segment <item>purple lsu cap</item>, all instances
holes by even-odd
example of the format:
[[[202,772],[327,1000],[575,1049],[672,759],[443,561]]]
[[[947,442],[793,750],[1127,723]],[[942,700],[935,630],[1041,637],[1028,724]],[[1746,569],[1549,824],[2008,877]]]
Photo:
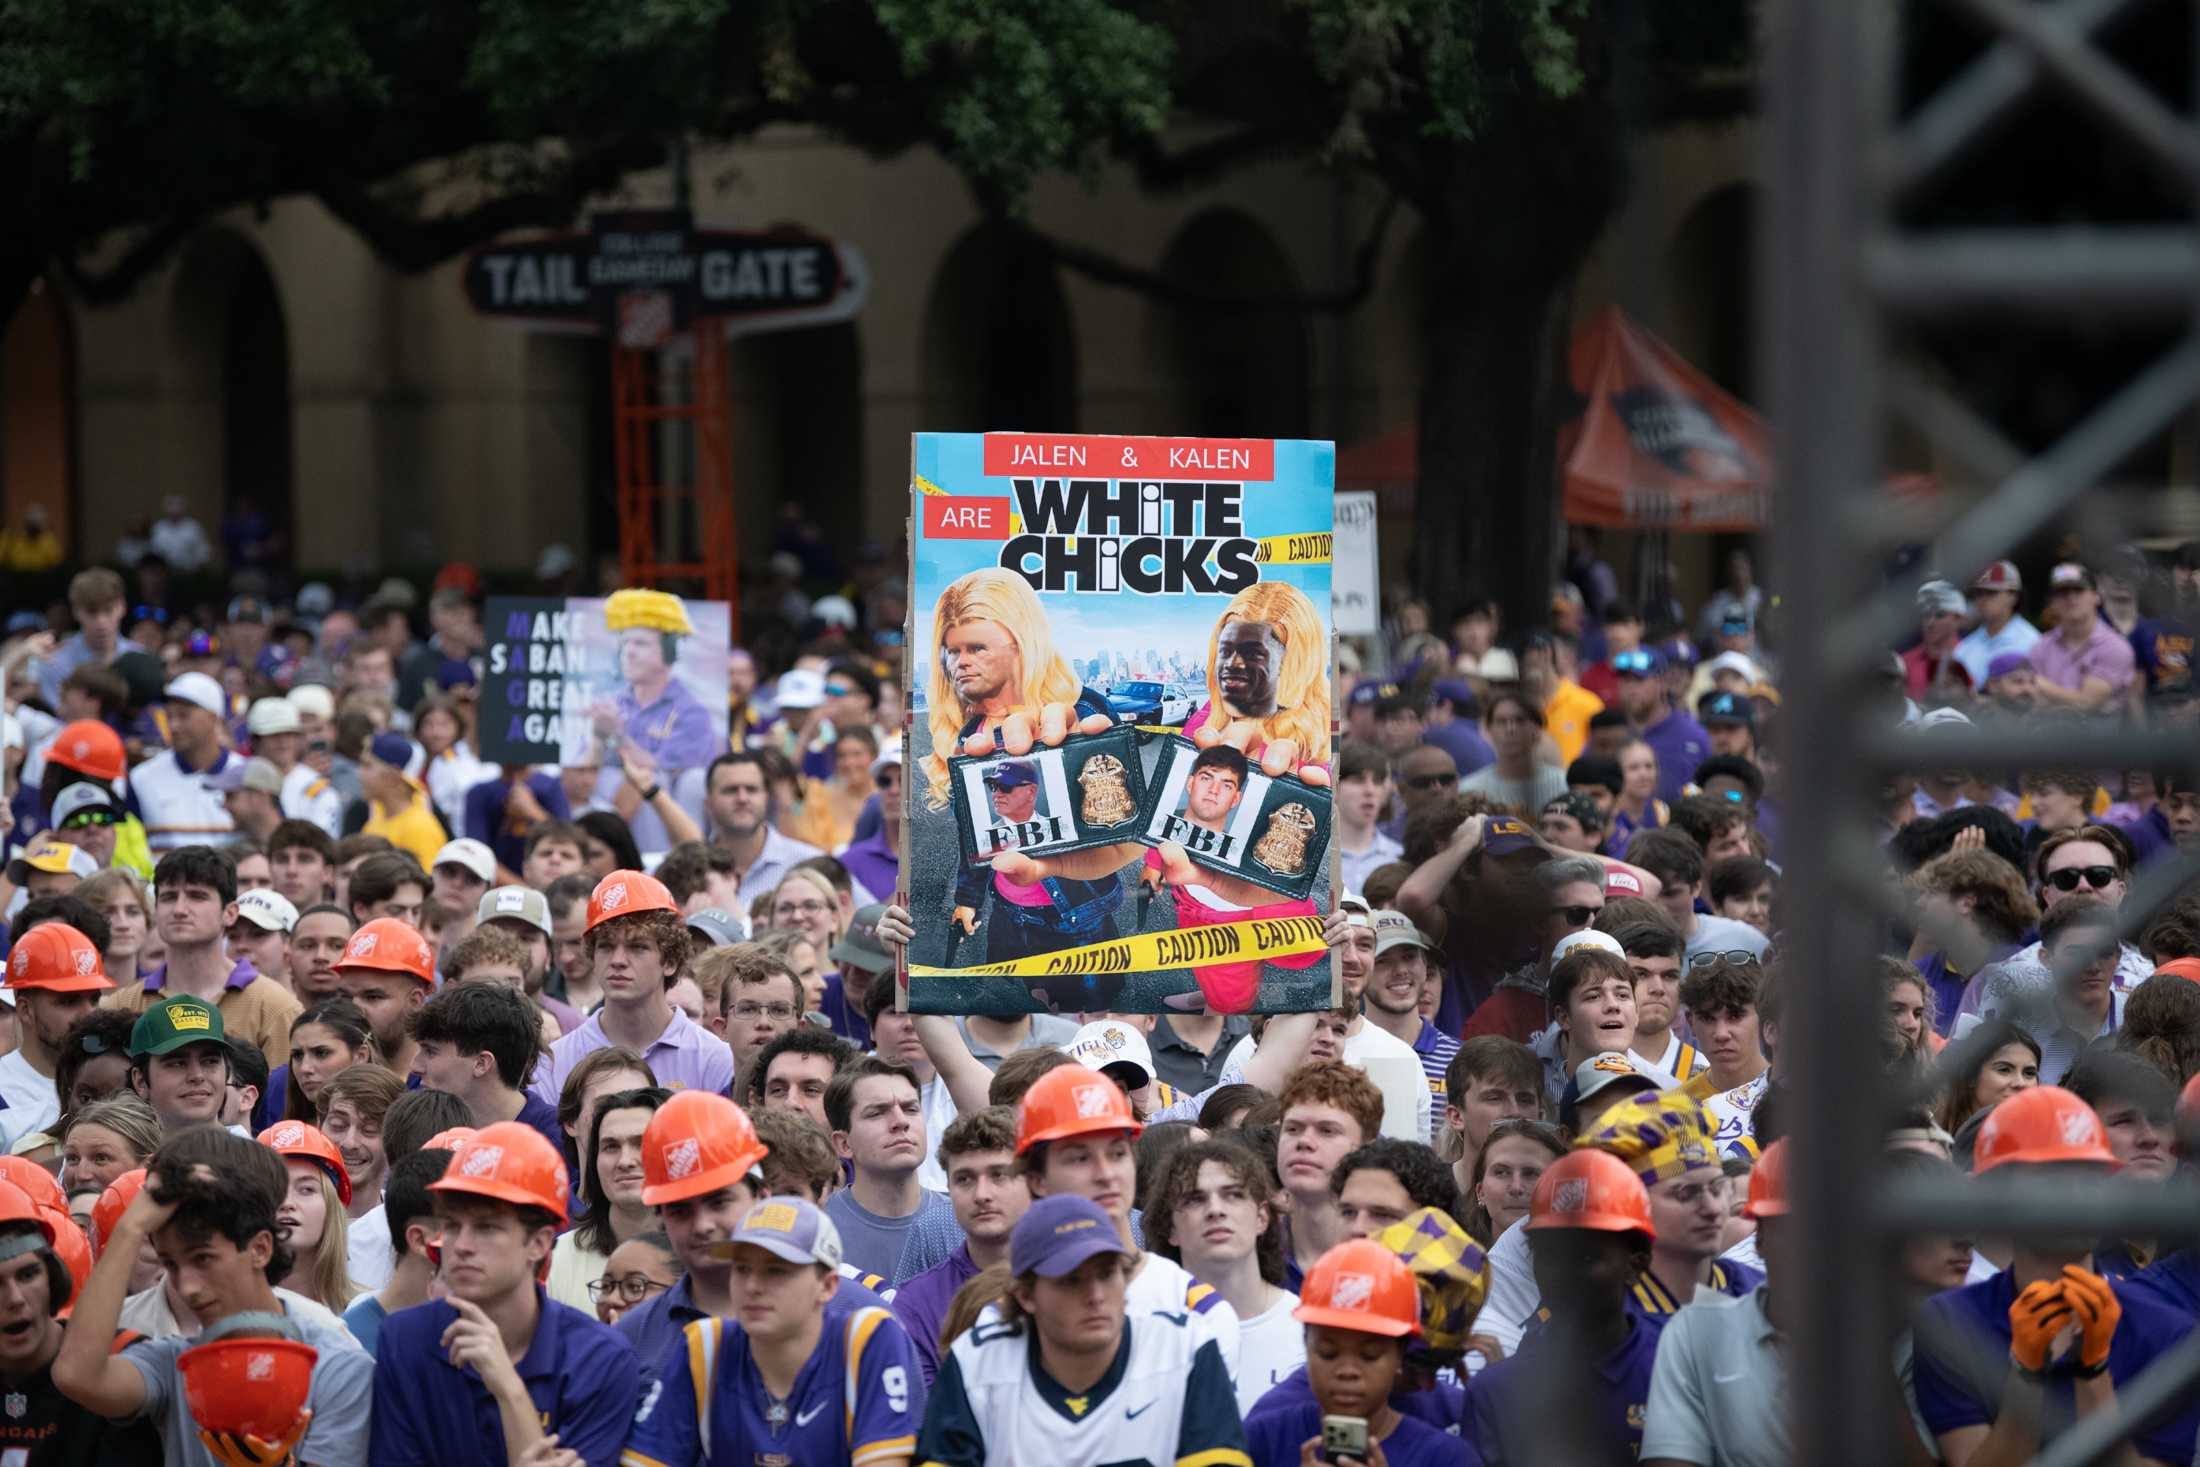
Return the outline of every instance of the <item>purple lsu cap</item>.
[[[763,1198],[745,1216],[730,1240],[713,1248],[714,1256],[731,1257],[733,1249],[743,1245],[756,1246],[790,1263],[819,1265],[837,1271],[843,1259],[842,1242],[835,1223],[809,1200],[788,1195]]]
[[[1082,1196],[1059,1194],[1035,1201],[1012,1229],[1010,1263],[1012,1275],[1031,1273],[1051,1279],[1064,1277],[1095,1256],[1104,1253],[1128,1254],[1108,1216],[1097,1204]]]
[[[1523,850],[1541,848],[1541,843],[1533,832],[1523,821],[1511,816],[1492,816],[1484,827],[1483,848],[1492,856],[1504,856]]]
[[[2017,670],[2030,667],[2030,660],[2025,654],[2011,652],[1998,655],[1990,661],[1986,674],[1986,681],[1990,682]]]

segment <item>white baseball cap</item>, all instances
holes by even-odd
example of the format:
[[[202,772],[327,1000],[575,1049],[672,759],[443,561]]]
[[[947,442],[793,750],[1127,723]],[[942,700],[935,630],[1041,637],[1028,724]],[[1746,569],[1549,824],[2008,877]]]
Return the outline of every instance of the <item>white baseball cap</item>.
[[[287,693],[286,699],[301,717],[310,715],[325,721],[333,718],[335,709],[333,694],[329,689],[318,684],[298,684]]]
[[[1120,1020],[1104,1019],[1083,1025],[1064,1051],[1089,1069],[1104,1073],[1118,1066],[1130,1067],[1138,1072],[1136,1077],[1122,1076],[1127,1089],[1135,1090],[1153,1082],[1155,1075],[1149,1044],[1141,1032]]]
[[[1730,651],[1722,653],[1710,660],[1706,667],[1708,673],[1715,676],[1719,671],[1731,671],[1737,673],[1747,683],[1753,686],[1762,680],[1760,669],[1746,654]]]
[[[248,732],[255,736],[276,735],[301,732],[302,724],[298,708],[286,697],[269,697],[256,700],[250,706],[247,719]]]
[[[492,885],[496,882],[496,858],[491,849],[483,842],[470,838],[460,838],[449,841],[438,850],[430,866],[431,871],[445,864],[457,864],[483,882]]]
[[[272,889],[262,888],[239,893],[237,900],[238,918],[250,921],[264,930],[288,934],[293,930],[299,914],[297,909],[291,901]]]
[[[813,669],[795,668],[781,675],[776,684],[776,703],[779,708],[803,711],[819,707],[825,700],[823,675]]]
[[[218,717],[226,717],[228,712],[227,699],[219,683],[208,674],[193,671],[181,674],[166,685],[164,692],[167,699],[188,702]]]
[[[1554,965],[1575,951],[1585,948],[1591,948],[1609,953],[1624,960],[1626,956],[1625,950],[1617,940],[1610,935],[1592,928],[1570,933],[1558,941],[1552,950],[1551,961]]]

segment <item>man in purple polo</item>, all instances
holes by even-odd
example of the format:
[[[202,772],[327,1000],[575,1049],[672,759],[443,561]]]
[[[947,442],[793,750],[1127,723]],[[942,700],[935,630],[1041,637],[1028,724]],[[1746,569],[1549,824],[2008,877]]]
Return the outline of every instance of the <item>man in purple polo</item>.
[[[840,859],[856,882],[878,902],[893,901],[897,890],[901,833],[903,754],[899,739],[891,741],[872,762],[871,773],[877,792],[878,823],[869,837],[854,841],[840,852]]]
[[[2129,640],[2099,616],[2100,598],[2091,572],[2081,564],[2066,563],[2055,566],[2049,577],[2050,604],[2056,627],[2033,644],[2028,655],[2037,676],[2035,693],[2042,707],[2083,714],[2112,716],[2124,708],[2136,673],[2136,661]]]
[[[947,1128],[938,1146],[938,1160],[946,1174],[956,1222],[962,1228],[966,1242],[942,1262],[904,1282],[892,1298],[892,1309],[912,1337],[929,1387],[940,1366],[940,1329],[956,1292],[981,1270],[1007,1258],[1011,1231],[1031,1203],[1026,1182],[1015,1161],[1016,1119],[1009,1107],[994,1107],[964,1115]]]
[[[592,955],[592,970],[604,990],[603,1006],[579,1027],[556,1042],[537,1066],[529,1092],[554,1107],[573,1068],[591,1052],[619,1044],[641,1053],[660,1084],[673,1090],[694,1089],[722,1095],[731,1091],[733,1056],[725,1041],[670,1004],[666,993],[688,956],[691,940],[685,920],[663,884],[644,872],[618,869],[605,876],[590,896],[584,939]]]
[[[1665,679],[1668,662],[1663,652],[1653,646],[1615,655],[1610,661],[1617,680],[1621,707],[1639,736],[1657,755],[1659,769],[1658,798],[1669,802],[1679,800],[1693,771],[1712,752],[1709,735],[1696,719],[1674,703]]]

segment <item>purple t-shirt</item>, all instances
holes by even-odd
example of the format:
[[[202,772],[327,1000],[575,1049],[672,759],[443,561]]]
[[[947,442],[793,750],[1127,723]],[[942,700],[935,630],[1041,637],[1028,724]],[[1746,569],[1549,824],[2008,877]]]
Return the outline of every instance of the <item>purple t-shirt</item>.
[[[2127,692],[2136,674],[2136,662],[2130,641],[2105,622],[2096,620],[2088,639],[2075,653],[2065,644],[2059,631],[2040,638],[2027,654],[2037,676],[2072,692],[2080,689],[2087,678],[2098,677],[2106,681],[2118,696]]]
[[[910,1335],[928,1386],[935,1380],[940,1364],[939,1334],[949,1307],[957,1291],[979,1272],[966,1244],[958,1248],[943,1262],[909,1279],[897,1290],[891,1307]]]
[[[1640,737],[1656,753],[1659,764],[1658,798],[1668,802],[1678,800],[1693,777],[1695,769],[1712,752],[1707,732],[1692,716],[1678,708],[1672,708],[1664,719],[1642,730]]]
[[[659,1085],[672,1090],[697,1089],[716,1094],[730,1094],[733,1072],[732,1054],[727,1042],[690,1020],[684,1012],[674,1007],[669,1023],[642,1052]],[[567,1078],[584,1057],[611,1044],[599,1012],[556,1042],[538,1063],[529,1092],[554,1110]]]

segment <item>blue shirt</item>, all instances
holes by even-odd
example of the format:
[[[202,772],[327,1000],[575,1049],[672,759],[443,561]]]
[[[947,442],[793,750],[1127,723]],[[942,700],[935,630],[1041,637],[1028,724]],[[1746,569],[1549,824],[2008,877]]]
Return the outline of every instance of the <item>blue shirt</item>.
[[[861,1011],[860,995],[851,1003],[846,982],[839,972],[830,972],[823,976],[824,991],[818,1009],[827,1019],[833,1032],[846,1039],[860,1051],[871,1048],[871,1033]],[[872,978],[859,970],[855,976],[859,988],[866,989]]]
[[[918,1210],[904,1217],[891,1218],[873,1214],[854,1201],[851,1189],[841,1189],[828,1198],[823,1210],[841,1232],[845,1261],[860,1271],[884,1275],[894,1287],[936,1266],[964,1244],[964,1235],[955,1220],[952,1202],[943,1194],[923,1189]]]
[[[912,1340],[928,1387],[936,1376],[940,1365],[940,1331],[955,1293],[979,1272],[965,1242],[944,1261],[901,1284],[891,1306]]]
[[[651,1379],[656,1363],[663,1360],[688,1324],[711,1317],[694,1304],[691,1277],[684,1273],[673,1287],[623,1312],[615,1327],[641,1361],[645,1379]],[[829,1319],[867,1307],[888,1308],[887,1302],[865,1284],[844,1277],[825,1309]]]
[[[1657,798],[1668,803],[1680,799],[1693,778],[1695,769],[1711,752],[1707,731],[1690,715],[1676,706],[1660,721],[1643,729],[1639,736],[1657,755],[1659,766]]]
[[[2165,1256],[2149,1267],[2125,1279],[2121,1292],[2144,1297],[2186,1317],[2200,1316],[2200,1252],[2188,1247]]]
[[[1321,1435],[1322,1413],[1317,1403],[1309,1400],[1287,1409],[1271,1412],[1258,1408],[1245,1425],[1247,1444],[1254,1467],[1299,1467],[1303,1442]],[[1401,1415],[1391,1433],[1379,1441],[1388,1467],[1483,1467],[1485,1460],[1464,1438],[1450,1435],[1421,1420]]]
[[[370,1467],[443,1467],[454,1461],[500,1461],[507,1451],[498,1407],[472,1367],[453,1366],[439,1339],[458,1314],[453,1304],[438,1300],[398,1312],[385,1320],[380,1334],[391,1348],[377,1357]],[[550,1300],[537,1285],[540,1317],[526,1355],[515,1365],[546,1430],[591,1467],[615,1467],[641,1399],[641,1367],[628,1344],[611,1329],[579,1311]]]
[[[2019,1293],[2013,1273],[2006,1271],[1978,1283],[1939,1294],[1924,1304],[1915,1331],[1914,1376],[1918,1411],[1935,1437],[1969,1426],[1991,1426],[1997,1416],[2007,1376],[2012,1333],[2007,1313]],[[2111,1344],[2107,1370],[2119,1389],[2193,1328],[2193,1316],[2174,1312],[2159,1302],[2159,1295],[2124,1284],[2114,1285],[2124,1310]],[[2153,1419],[2132,1440],[2139,1455],[2171,1463],[2189,1463],[2200,1422],[2200,1403],[2189,1398],[2171,1417]],[[2054,1441],[2073,1421],[2072,1382],[2051,1377],[2044,1384],[2041,1442]],[[1963,1355],[1949,1356],[1959,1340],[1974,1347]]]
[[[523,866],[528,826],[515,817],[507,821],[509,787],[503,778],[481,781],[466,791],[463,814],[464,836],[489,844],[499,864],[516,873]],[[560,781],[552,776],[530,772],[524,779],[548,818],[561,821],[571,819],[570,806]]]
[[[1526,1337],[1514,1356],[1485,1367],[1469,1384],[1467,1421],[1472,1438],[1487,1467],[1537,1462],[1548,1450],[1549,1420],[1537,1410],[1538,1377],[1555,1366],[1543,1357],[1563,1358],[1550,1344],[1550,1329]],[[1639,1457],[1652,1373],[1664,1321],[1630,1309],[1627,1339],[1597,1362],[1595,1380],[1570,1383],[1564,1394],[1592,1415],[1600,1449],[1594,1461],[1632,1461]]]
[[[906,1332],[888,1311],[873,1307],[836,1318],[828,1312],[817,1345],[776,1412],[741,1328],[721,1319],[698,1320],[686,1327],[656,1367],[662,1389],[653,1389],[634,1422],[626,1460],[641,1467],[751,1467],[751,1463],[854,1464],[913,1455],[924,1412],[924,1384]]]
[[[359,1296],[342,1314],[343,1322],[369,1356],[376,1356],[381,1327],[390,1315],[374,1293],[370,1292]]]

